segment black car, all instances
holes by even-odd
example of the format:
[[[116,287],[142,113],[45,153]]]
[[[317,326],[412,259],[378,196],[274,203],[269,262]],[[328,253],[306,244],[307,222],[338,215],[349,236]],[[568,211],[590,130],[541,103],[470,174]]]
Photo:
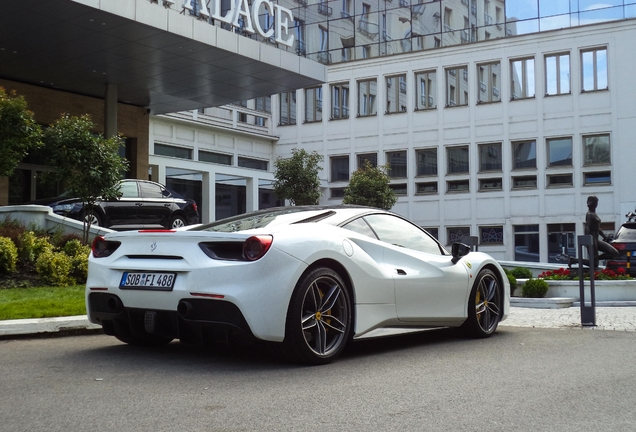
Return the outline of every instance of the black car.
[[[194,200],[183,197],[160,184],[151,181],[127,179],[121,181],[121,197],[113,200],[98,201],[93,213],[91,224],[117,230],[149,228],[176,228],[199,223],[199,217],[197,205]],[[81,221],[87,217],[82,202],[77,198],[63,196],[44,200],[35,201],[30,204],[48,205],[52,208],[54,213]]]
[[[628,273],[632,276],[636,276],[636,215],[632,213],[627,215],[629,220],[621,225],[616,234],[611,244],[619,253],[619,257],[611,259],[606,262],[606,268],[611,269],[615,271],[619,268],[623,268]]]

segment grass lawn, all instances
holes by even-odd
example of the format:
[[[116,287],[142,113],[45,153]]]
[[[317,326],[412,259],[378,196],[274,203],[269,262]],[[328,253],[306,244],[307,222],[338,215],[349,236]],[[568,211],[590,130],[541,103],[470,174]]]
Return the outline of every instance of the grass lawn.
[[[0,289],[0,320],[53,317],[73,316],[86,314],[85,302],[84,297],[85,285],[77,285],[68,287],[40,287]]]

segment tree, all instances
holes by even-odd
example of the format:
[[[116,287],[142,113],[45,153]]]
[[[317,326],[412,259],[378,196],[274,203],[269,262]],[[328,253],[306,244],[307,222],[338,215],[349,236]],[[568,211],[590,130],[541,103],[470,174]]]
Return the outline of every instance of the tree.
[[[35,120],[33,113],[27,109],[27,105],[26,101],[22,96],[18,96],[14,91],[7,93],[4,88],[0,87],[0,156],[0,176],[10,176],[20,161],[28,154],[29,150],[41,146],[42,130]]]
[[[389,165],[377,167],[372,166],[369,160],[365,160],[363,166],[361,167],[352,174],[348,187],[345,188],[343,202],[345,204],[354,204],[375,207],[390,210],[397,201],[394,191],[389,186],[390,178],[387,173]]]
[[[284,159],[282,157],[278,157],[275,162],[275,171],[274,194],[281,200],[288,199],[292,205],[314,205],[318,204],[321,194],[320,189],[320,183],[318,172],[323,168],[319,165],[325,158],[315,151],[309,153],[303,149],[298,149],[294,148],[292,151],[292,157]]]
[[[116,199],[119,195],[119,183],[129,163],[119,156],[119,148],[122,144],[122,138],[118,136],[107,139],[100,135],[92,132],[94,125],[89,115],[77,117],[65,114],[46,130],[44,135],[46,145],[53,155],[53,162],[57,169],[59,178],[64,182],[67,191],[73,196],[81,199],[85,210],[83,238],[84,243],[88,243],[88,236],[90,228],[90,222],[95,204],[98,199]]]

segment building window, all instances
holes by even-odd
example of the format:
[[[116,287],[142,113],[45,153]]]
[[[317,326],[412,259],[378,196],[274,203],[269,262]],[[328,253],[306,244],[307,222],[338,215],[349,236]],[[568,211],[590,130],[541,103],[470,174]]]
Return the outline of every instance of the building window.
[[[437,194],[438,192],[438,184],[435,180],[435,182],[417,182],[416,185],[416,194]]]
[[[331,119],[349,119],[349,112],[348,108],[349,102],[349,83],[331,84]]]
[[[233,156],[232,155],[213,152],[206,151],[202,150],[199,150],[198,155],[198,159],[199,161],[216,163],[226,165],[232,165]]]
[[[551,174],[547,176],[547,187],[564,187],[573,185],[573,174]]]
[[[344,181],[348,181],[350,177],[349,162],[349,156],[336,156],[330,158],[331,174],[331,181],[334,182]]]
[[[238,166],[241,167],[254,169],[266,171],[268,170],[268,161],[261,160],[238,156]]]
[[[536,175],[530,175],[528,176],[512,176],[512,189],[537,189],[537,179]]]
[[[436,227],[422,227],[425,231],[429,233],[431,236],[437,240],[439,240],[439,229]]]
[[[489,143],[487,144],[481,144],[478,146],[479,156],[479,172],[502,172],[502,143]]]
[[[600,48],[581,52],[582,82],[582,91],[587,91],[604,90],[608,89],[608,75],[607,52],[606,48]]]
[[[296,125],[296,92],[294,91],[288,92],[280,93],[280,125]]]
[[[502,178],[484,178],[479,180],[479,191],[489,191],[502,190]]]
[[[406,196],[407,194],[407,184],[405,183],[401,183],[399,184],[389,184],[389,186],[393,191],[396,196]]]
[[[415,73],[416,89],[416,103],[415,110],[433,109],[437,107],[437,103],[436,88],[437,88],[436,75],[436,71],[427,71],[423,72]]]
[[[468,104],[468,87],[467,66],[450,68],[445,70],[446,74],[446,107],[459,106],[464,106]]]
[[[536,140],[527,140],[529,141],[512,142],[513,162],[513,170],[521,169],[536,168]]]
[[[447,184],[447,192],[450,193],[465,193],[470,191],[469,184],[469,180],[467,179],[465,180],[460,180],[448,181]]]
[[[583,137],[584,153],[584,166],[601,165],[607,165],[611,163],[610,152],[610,136],[606,134],[605,135],[585,136]]]
[[[365,161],[368,161],[372,167],[377,167],[377,153],[368,153],[364,154],[358,154],[357,157],[357,167],[361,169],[364,165]]]
[[[515,261],[540,262],[539,249],[539,225],[519,225],[514,227],[515,248],[514,246],[515,254]]]
[[[305,56],[306,52],[306,47],[304,39],[305,39],[305,22],[302,20],[294,19],[294,27],[296,39],[296,52],[298,55]]]
[[[479,235],[480,239],[479,243],[482,245],[492,245],[503,244],[503,226],[484,226],[479,228]]]
[[[564,54],[545,55],[546,90],[546,95],[551,95],[570,94],[570,56],[568,52]]]
[[[449,147],[446,149],[447,153],[447,174],[469,174],[469,150],[468,146],[458,146],[456,147]]]
[[[500,94],[500,87],[501,67],[500,62],[495,62],[493,63],[481,64],[477,65],[478,85],[478,103],[498,102],[501,101]]]
[[[345,188],[330,188],[330,198],[333,199],[342,199],[344,196]]]
[[[406,112],[406,100],[407,96],[406,91],[406,75],[386,77],[386,113]]]
[[[255,109],[259,111],[268,112],[266,113],[271,113],[271,96],[266,96],[264,97],[259,97],[255,99]]]
[[[511,60],[511,100],[527,98],[531,98],[535,96],[534,58],[528,58],[524,59]]]
[[[611,185],[611,171],[599,171],[597,172],[588,172],[584,173],[584,185],[588,186],[595,185]]]
[[[312,88],[305,89],[305,118],[306,122],[317,122],[322,120],[322,87],[314,87]]]
[[[457,226],[453,227],[446,227],[447,240],[447,244],[452,244],[458,242],[465,242],[467,237],[470,237],[470,226]]]
[[[386,159],[389,166],[388,175],[392,178],[407,178],[407,155],[406,151],[397,151],[395,152],[386,152]]]
[[[555,138],[546,140],[547,145],[548,163],[548,167],[572,166],[572,139],[568,137],[566,138]]]
[[[154,155],[166,156],[178,158],[191,160],[193,155],[193,150],[189,148],[180,147],[162,144],[155,143],[154,148]]]
[[[434,176],[438,175],[437,148],[430,148],[426,149],[416,150],[417,170],[417,176]]]
[[[376,102],[377,88],[377,79],[372,79],[368,80],[357,81],[358,99],[358,116],[371,116],[377,114]]]
[[[569,223],[565,224],[547,224],[548,246],[548,263],[568,263],[568,256],[575,256],[576,252],[575,239],[576,231],[574,223]]]

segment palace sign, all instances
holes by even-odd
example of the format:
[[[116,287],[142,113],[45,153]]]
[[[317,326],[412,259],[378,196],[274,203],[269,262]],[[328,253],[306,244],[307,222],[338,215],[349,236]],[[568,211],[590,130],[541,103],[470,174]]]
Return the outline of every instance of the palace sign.
[[[293,23],[292,11],[269,0],[254,0],[250,7],[248,0],[231,0],[231,8],[225,15],[221,16],[221,0],[193,0],[198,6],[198,15],[204,18],[211,18],[233,26],[251,34],[258,34],[264,38],[274,38],[275,42],[290,47],[294,44],[295,35],[289,31],[290,23]],[[258,15],[274,18],[274,25],[264,30]],[[194,13],[191,0],[183,0],[182,8]],[[164,5],[168,7],[174,4],[174,0],[164,0]]]

